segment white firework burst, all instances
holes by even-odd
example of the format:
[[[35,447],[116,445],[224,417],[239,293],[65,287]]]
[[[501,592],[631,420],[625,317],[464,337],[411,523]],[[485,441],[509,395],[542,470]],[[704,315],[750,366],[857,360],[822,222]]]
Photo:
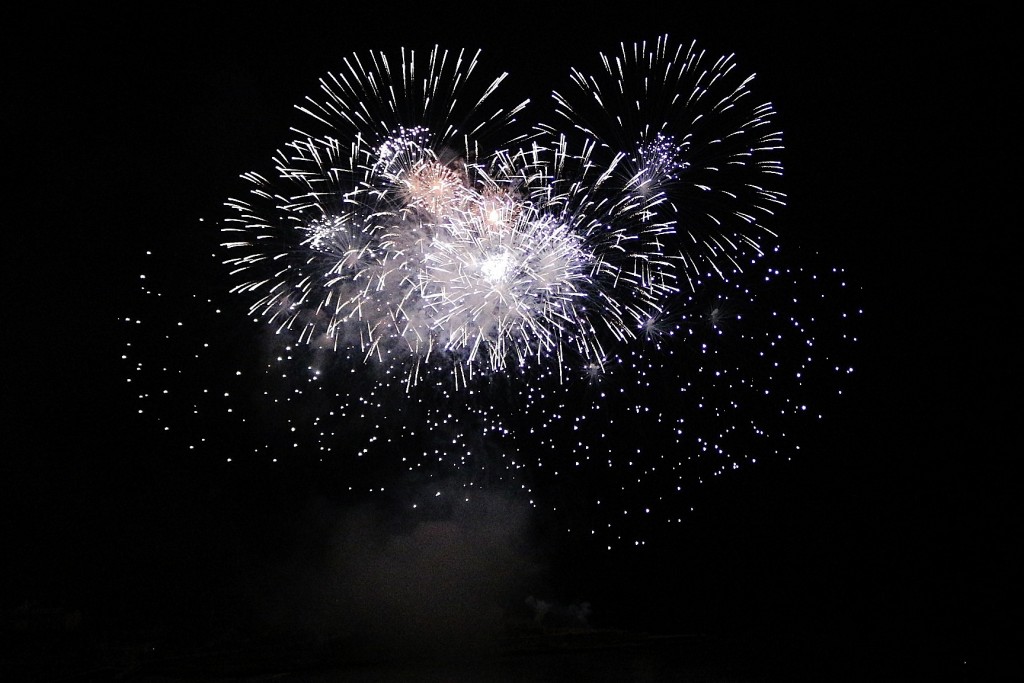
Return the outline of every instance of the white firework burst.
[[[772,103],[757,100],[750,89],[756,76],[739,71],[733,55],[715,57],[691,43],[687,49],[663,36],[650,43],[621,44],[617,53],[600,55],[601,67],[593,76],[573,68],[569,90],[553,92],[557,114],[568,126],[567,131],[595,142],[595,163],[615,167],[613,185],[622,191],[648,197],[661,194],[663,201],[654,204],[655,214],[674,224],[674,237],[666,243],[689,277],[713,268],[721,277],[742,270],[744,259],[760,257],[774,245],[777,236],[769,223],[786,198],[780,190],[782,138]],[[545,135],[562,129],[544,126]]]
[[[731,56],[710,63],[702,52],[671,47],[666,37],[651,44],[623,45],[617,57],[601,56],[605,71],[597,78],[572,70],[576,98],[554,92],[556,116],[572,124],[564,131],[539,123],[529,135],[516,134],[512,121],[526,103],[507,109],[492,105],[503,76],[477,84],[478,58],[434,49],[420,66],[415,53],[352,55],[339,73],[321,80],[322,98],[308,98],[300,108],[314,125],[275,156],[276,180],[252,173],[242,176],[254,184],[249,199],[228,202],[237,213],[228,224],[241,238],[228,242],[232,271],[245,280],[234,289],[256,297],[251,311],[302,342],[337,350],[358,347],[365,359],[408,382],[418,381],[424,369],[453,369],[459,382],[476,374],[565,365],[569,354],[576,366],[601,365],[613,346],[650,336],[650,326],[684,286],[694,291],[712,270],[724,279],[764,253],[766,237],[775,235],[761,223],[784,198],[768,186],[782,171],[774,154],[782,147],[770,104],[751,104],[750,78],[738,76]]]
[[[540,123],[524,134],[514,124],[524,105],[502,108],[496,91],[504,78],[482,79],[476,57],[434,49],[423,62],[415,53],[354,55],[299,107],[307,123],[272,158],[272,172],[244,174],[248,193],[230,201],[222,239],[235,293],[275,335],[269,356],[246,339],[239,352],[214,331],[210,345],[175,329],[162,336],[169,355],[187,352],[204,389],[189,402],[156,385],[179,373],[152,374],[154,364],[136,363],[141,404],[166,430],[173,424],[189,449],[215,454],[225,450],[273,460],[283,448],[345,463],[345,477],[382,493],[382,480],[447,481],[455,473],[465,493],[492,484],[521,486],[530,504],[557,510],[580,505],[579,532],[604,535],[610,543],[631,542],[627,529],[680,520],[679,511],[696,485],[767,455],[786,457],[797,447],[792,426],[818,417],[809,404],[853,370],[840,359],[855,338],[846,329],[860,313],[848,298],[844,275],[786,262],[771,223],[785,198],[779,189],[781,140],[771,104],[757,100],[731,56],[717,58],[663,39],[621,47],[594,77],[573,69],[569,89],[554,93],[555,125]],[[207,439],[203,427],[213,415],[230,438]],[[221,308],[209,302],[210,329],[223,332]],[[143,288],[150,301],[160,301],[148,280]]]

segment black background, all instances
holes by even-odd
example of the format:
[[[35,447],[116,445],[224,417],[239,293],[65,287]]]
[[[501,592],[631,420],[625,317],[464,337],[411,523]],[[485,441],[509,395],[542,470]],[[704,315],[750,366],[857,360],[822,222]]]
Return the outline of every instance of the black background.
[[[1013,512],[1018,498],[1010,466],[1020,450],[1010,417],[1020,372],[1009,360],[1019,306],[1009,293],[1013,245],[973,188],[976,166],[960,156],[987,138],[968,113],[995,99],[969,45],[973,24],[934,16],[897,16],[853,6],[794,13],[760,9],[638,4],[607,9],[538,3],[405,9],[389,3],[359,8],[335,2],[312,9],[151,9],[37,13],[14,25],[19,39],[9,60],[6,253],[5,402],[3,473],[5,578],[0,599],[7,613],[26,602],[78,610],[115,640],[155,631],[166,638],[196,620],[244,620],[236,600],[224,598],[237,581],[267,591],[295,579],[286,569],[315,534],[308,524],[310,498],[324,494],[307,471],[283,477],[254,471],[238,479],[163,451],[158,439],[135,430],[120,354],[118,319],[135,285],[137,254],[156,243],[187,259],[205,259],[194,218],[216,211],[238,173],[264,164],[295,119],[293,106],[349,52],[400,47],[481,47],[485,59],[511,72],[508,88],[539,100],[574,65],[620,43],[664,35],[736,55],[779,109],[786,134],[787,219],[794,233],[848,271],[864,289],[865,326],[855,379],[810,453],[790,464],[767,466],[716,484],[684,527],[640,552],[609,554],[574,546],[542,547],[542,583],[527,587],[563,604],[591,602],[595,626],[752,636],[791,634],[854,644],[897,657],[972,663],[994,657],[996,639],[1020,636],[1012,586],[1019,580]]]

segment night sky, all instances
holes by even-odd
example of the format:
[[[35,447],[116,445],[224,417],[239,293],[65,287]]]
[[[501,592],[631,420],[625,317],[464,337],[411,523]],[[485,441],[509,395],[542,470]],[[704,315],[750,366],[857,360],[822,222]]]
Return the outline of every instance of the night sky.
[[[25,653],[67,633],[20,631],[19,613],[80,613],[68,662],[95,662],[99,644],[127,649],[146,643],[177,654],[270,642],[300,647],[344,634],[353,653],[463,652],[514,619],[530,620],[539,600],[551,605],[548,625],[742,640],[761,653],[777,648],[780,671],[847,660],[864,675],[936,667],[966,679],[1000,659],[1006,638],[1020,643],[1020,620],[1008,627],[1021,570],[1013,555],[1012,511],[1019,506],[1009,461],[1020,449],[1008,440],[1012,398],[998,399],[990,379],[1014,388],[1019,372],[970,336],[1008,335],[1007,299],[1005,226],[965,221],[974,195],[945,176],[969,170],[949,160],[980,127],[964,123],[955,86],[968,71],[945,20],[878,15],[858,8],[797,15],[765,9],[553,8],[543,3],[405,12],[385,3],[354,10],[341,3],[328,10],[173,11],[56,15],[25,21],[25,48],[13,59],[15,96],[7,96],[15,152],[9,154],[8,297],[3,485],[5,574],[0,600],[12,671],[29,671]],[[806,429],[796,456],[764,459],[695,488],[681,522],[647,531],[644,546],[614,548],[561,532],[563,523],[493,489],[485,509],[409,519],[390,496],[360,498],[346,493],[352,472],[307,454],[284,452],[277,461],[190,454],[138,413],[137,395],[126,383],[124,318],[140,314],[139,274],[147,271],[191,280],[182,290],[221,296],[227,280],[211,253],[218,240],[213,224],[242,172],[264,168],[297,120],[294,107],[346,55],[373,49],[481,48],[485,65],[510,72],[508,96],[543,101],[575,64],[595,65],[598,51],[663,34],[736,56],[741,68],[757,73],[757,95],[773,101],[786,137],[783,239],[846,271],[860,316],[841,397],[821,386],[821,419]],[[243,338],[257,327],[243,316],[213,332]],[[204,424],[228,457],[236,436]],[[150,314],[189,317],[175,301],[161,301]]]

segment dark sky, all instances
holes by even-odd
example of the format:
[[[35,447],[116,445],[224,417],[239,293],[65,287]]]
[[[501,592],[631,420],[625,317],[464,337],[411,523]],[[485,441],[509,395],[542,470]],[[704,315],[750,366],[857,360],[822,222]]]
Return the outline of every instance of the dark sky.
[[[670,630],[855,634],[886,643],[907,639],[965,645],[994,630],[1020,566],[1012,563],[1009,516],[1017,496],[1002,476],[1013,448],[1000,444],[1010,411],[969,368],[989,365],[980,346],[952,342],[970,328],[983,335],[1009,327],[1002,316],[991,318],[955,285],[974,278],[976,226],[957,224],[971,198],[966,190],[942,190],[947,156],[965,135],[951,91],[964,70],[944,19],[883,15],[854,6],[794,14],[771,9],[622,6],[612,10],[547,3],[492,4],[459,12],[454,5],[407,13],[383,2],[358,11],[342,3],[324,10],[146,10],[39,17],[25,23],[25,47],[14,61],[17,97],[8,97],[15,146],[8,245],[7,402],[3,467],[5,555],[15,570],[0,595],[3,610],[27,601],[81,609],[117,629],[202,616],[208,629],[247,610],[268,612],[314,601],[330,580],[356,583],[379,562],[433,563],[424,550],[372,551],[352,520],[337,522],[321,484],[307,472],[281,477],[255,471],[235,480],[221,470],[174,459],[132,425],[132,402],[123,388],[118,319],[129,302],[139,252],[154,244],[190,259],[205,245],[192,231],[196,217],[216,211],[238,173],[264,164],[295,120],[292,106],[352,51],[433,46],[483,48],[485,58],[511,72],[509,87],[539,101],[569,67],[619,43],[663,35],[736,54],[780,112],[786,133],[788,219],[801,239],[847,269],[864,290],[865,324],[856,377],[803,460],[744,473],[707,491],[689,525],[647,551],[607,556],[584,547],[542,543],[506,561],[543,569],[502,579],[560,604],[592,603],[596,625]],[[477,547],[460,583],[472,587],[504,551],[462,527],[450,553]],[[351,559],[334,579],[325,579],[318,530],[352,542],[367,557]]]

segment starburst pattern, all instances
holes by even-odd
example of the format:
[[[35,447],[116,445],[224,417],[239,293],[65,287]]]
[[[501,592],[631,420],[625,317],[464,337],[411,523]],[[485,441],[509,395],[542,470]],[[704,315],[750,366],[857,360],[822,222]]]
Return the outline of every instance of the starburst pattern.
[[[401,489],[403,502],[421,510],[426,495],[467,501],[480,488],[512,485],[533,505],[556,510],[577,505],[606,512],[597,525],[565,524],[615,542],[639,542],[645,523],[677,522],[694,485],[763,457],[791,455],[803,422],[821,417],[812,397],[841,391],[857,308],[841,270],[822,267],[797,247],[785,247],[770,224],[786,198],[781,191],[780,137],[771,104],[757,99],[731,56],[717,59],[662,38],[603,56],[596,76],[573,69],[568,90],[554,92],[554,119],[568,126],[517,122],[528,103],[502,108],[497,91],[505,76],[480,80],[477,58],[435,49],[421,63],[416,53],[354,55],[299,107],[309,124],[274,156],[272,173],[245,173],[249,193],[228,201],[230,216],[222,223],[233,302],[191,300],[193,324],[206,333],[168,331],[162,343],[190,353],[179,365],[157,373],[130,348],[142,408],[194,450],[275,460],[287,447],[295,459],[344,460],[353,486],[366,490]],[[219,311],[241,300],[271,343],[229,352],[240,325]],[[148,280],[143,283],[151,327],[159,325],[152,298],[174,288]],[[209,384],[196,394],[197,377]]]

